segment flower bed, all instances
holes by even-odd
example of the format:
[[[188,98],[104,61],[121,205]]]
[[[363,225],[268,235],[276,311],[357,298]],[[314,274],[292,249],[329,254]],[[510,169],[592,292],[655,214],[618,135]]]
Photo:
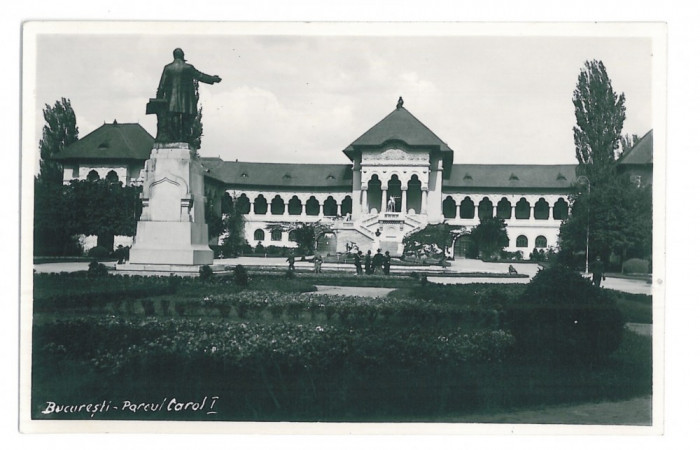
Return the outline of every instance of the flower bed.
[[[51,389],[67,367],[81,367],[93,377],[79,389],[81,398],[92,399],[107,385],[113,389],[112,395],[159,395],[164,388],[181,397],[201,395],[205,392],[222,396],[222,408],[228,418],[278,417],[316,419],[382,411],[387,414],[447,411],[464,407],[464,402],[475,398],[474,383],[469,377],[470,367],[481,364],[496,364],[506,356],[513,343],[512,337],[502,330],[473,332],[456,329],[446,332],[415,327],[398,328],[374,327],[355,328],[308,324],[277,324],[217,322],[203,320],[102,318],[62,320],[36,326],[34,332],[34,399],[40,405],[46,392],[59,397],[64,391]]]

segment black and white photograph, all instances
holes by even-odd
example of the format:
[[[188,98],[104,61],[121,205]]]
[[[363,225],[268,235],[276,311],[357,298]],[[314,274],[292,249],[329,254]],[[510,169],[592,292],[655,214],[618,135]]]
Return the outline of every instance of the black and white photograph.
[[[369,424],[398,432],[531,433],[533,428],[553,433],[659,434],[663,422],[666,86],[666,25],[662,23],[540,24],[88,22],[28,21],[22,26],[22,198],[20,426],[24,432],[130,431],[151,424],[161,430],[290,432],[347,432]]]

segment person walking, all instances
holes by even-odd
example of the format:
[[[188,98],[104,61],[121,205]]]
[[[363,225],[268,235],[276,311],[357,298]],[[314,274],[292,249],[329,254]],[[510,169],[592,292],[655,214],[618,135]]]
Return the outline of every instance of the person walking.
[[[389,251],[386,251],[383,260],[383,271],[385,275],[389,275],[390,271],[391,259]]]
[[[601,284],[601,280],[605,280],[604,271],[604,265],[602,261],[600,256],[597,256],[595,261],[591,264],[591,268],[593,283],[595,285],[599,288]]]
[[[365,272],[368,276],[372,274],[372,261],[371,250],[368,250],[364,260],[365,268]]]
[[[363,252],[359,251],[355,253],[354,254],[354,263],[356,270],[356,275],[362,275],[362,253]]]
[[[288,270],[290,271],[294,271],[295,269],[295,256],[293,252],[292,252],[286,261],[288,262]]]

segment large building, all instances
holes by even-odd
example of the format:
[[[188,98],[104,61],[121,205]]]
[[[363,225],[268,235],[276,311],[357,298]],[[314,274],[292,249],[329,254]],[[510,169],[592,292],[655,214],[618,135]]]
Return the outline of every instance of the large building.
[[[235,203],[246,219],[245,234],[250,245],[295,247],[293,226],[302,223],[322,223],[328,231],[319,241],[322,252],[331,253],[351,248],[388,250],[393,254],[401,254],[403,237],[430,224],[446,222],[469,229],[479,223],[480,218],[495,216],[505,220],[509,239],[508,252],[521,251],[526,259],[534,249],[545,249],[556,245],[560,223],[569,213],[568,196],[576,180],[576,165],[511,165],[457,164],[453,162],[455,151],[406,109],[401,102],[390,113],[344,149],[340,149],[350,161],[346,164],[289,164],[225,161],[218,158],[200,158],[205,170],[205,189],[208,197]],[[59,159],[64,163],[64,180],[111,177],[130,184],[139,182],[139,173],[153,146],[153,138],[138,124],[115,124],[104,125],[66,149]],[[463,240],[457,239],[452,251],[455,256],[461,255]]]

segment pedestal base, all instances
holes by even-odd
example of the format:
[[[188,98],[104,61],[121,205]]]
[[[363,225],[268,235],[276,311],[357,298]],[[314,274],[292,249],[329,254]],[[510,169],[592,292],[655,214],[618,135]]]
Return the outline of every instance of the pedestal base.
[[[130,251],[129,260],[132,265],[166,265],[170,266],[185,265],[211,265],[213,261],[213,252],[207,245],[208,232],[206,224],[187,222],[151,222],[138,222],[135,242]]]

